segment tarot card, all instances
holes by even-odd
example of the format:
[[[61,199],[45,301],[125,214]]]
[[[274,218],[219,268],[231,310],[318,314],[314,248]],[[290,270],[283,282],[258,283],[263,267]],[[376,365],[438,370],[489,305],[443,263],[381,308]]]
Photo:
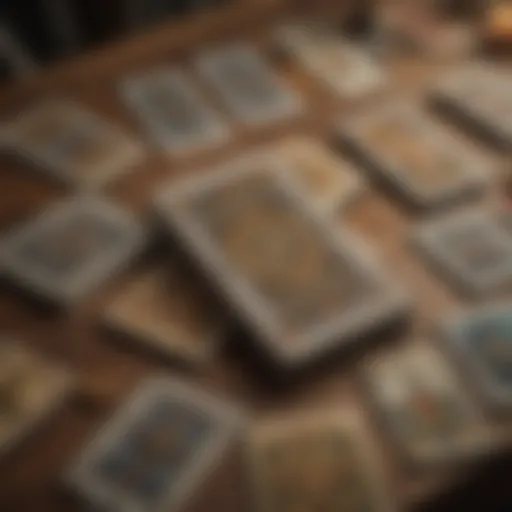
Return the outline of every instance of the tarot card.
[[[376,463],[376,456],[357,415],[349,411],[335,413],[329,412],[300,417],[290,417],[269,421],[254,428],[249,437],[248,446],[248,459],[257,511],[266,512],[290,512],[298,510],[323,510],[331,512],[382,511],[395,510],[383,489],[383,481],[381,471]]]
[[[167,356],[182,358],[193,363],[203,363],[212,359],[227,329],[227,321],[213,297],[198,282],[190,273],[177,264],[167,263],[148,270],[133,279],[121,292],[108,307],[105,315],[107,324],[115,329],[125,333]]]
[[[480,412],[465,391],[464,387],[457,379],[447,363],[436,349],[426,343],[421,345],[412,345],[372,362],[365,372],[365,379],[372,397],[390,434],[401,448],[408,460],[419,467],[423,467],[443,463],[457,463],[469,457],[480,455],[491,449],[493,445],[493,437]]]
[[[221,99],[232,114],[243,122],[250,125],[257,125],[275,122],[288,117],[298,115],[302,109],[302,102],[297,93],[288,88],[271,69],[260,54],[253,48],[240,43],[232,46],[219,48],[202,53],[196,58],[195,65],[198,74],[217,91]]]
[[[15,119],[3,124],[0,133],[1,144],[7,149],[41,167],[63,181],[85,187],[98,187],[118,178],[141,162],[144,152],[142,144],[125,133],[119,128],[80,106],[64,100],[48,100],[17,115]]]
[[[278,31],[277,37],[278,43],[283,48],[308,72],[344,98],[355,99],[372,93],[383,87],[386,82],[385,74],[378,64],[356,46],[345,40],[331,27],[326,25],[310,23],[283,25]]]
[[[387,277],[359,241],[347,232],[339,234],[328,222],[304,201],[301,190],[290,177],[290,171],[283,163],[264,152],[258,152],[179,185],[173,184],[156,198],[157,208],[164,221],[201,265],[217,286],[222,294],[259,338],[278,363],[299,366],[341,344],[354,340],[361,334],[404,315],[407,301],[395,280]]]
[[[206,103],[199,90],[188,76],[183,72],[177,69],[167,68],[159,68],[145,75],[128,79],[122,85],[122,94],[127,104],[133,109],[151,137],[158,145],[172,153],[178,154],[207,148],[221,144],[227,140],[229,133],[227,125],[213,108]]]
[[[330,214],[336,213],[340,208],[348,205],[361,195],[364,188],[363,180],[358,174],[356,170],[348,161],[338,157],[319,141],[311,137],[303,136],[297,136],[286,139],[277,145],[277,153],[288,161],[293,176],[304,190],[305,195],[320,212]]]
[[[476,294],[482,294],[497,290],[512,283],[512,240],[497,223],[491,212],[480,210],[472,210],[455,214],[425,223],[418,230],[414,237],[417,244],[423,253],[427,257],[466,291]]]
[[[503,303],[479,308],[462,315],[454,321],[447,322],[444,329],[445,338],[455,352],[467,365],[476,379],[484,396],[493,408],[510,411],[512,406],[512,303]]]
[[[70,374],[61,367],[50,362],[18,343],[4,341],[0,342],[0,455],[5,453],[16,445],[62,404],[72,389],[72,379]]]
[[[239,414],[233,407],[214,397],[176,381],[164,378],[154,378],[144,383],[92,440],[70,470],[67,480],[71,487],[95,506],[111,511],[128,512],[171,512],[177,510],[219,461],[240,427],[241,421]]]
[[[142,228],[132,216],[102,199],[83,196],[68,200],[44,212],[37,218],[6,237],[0,247],[1,260],[4,268],[13,280],[44,298],[59,303],[73,302],[83,296],[124,266],[142,249],[145,239]]]
[[[486,161],[481,154],[471,147],[459,136],[432,119],[429,115],[413,105],[400,103],[382,107],[368,114],[343,125],[340,129],[341,136],[351,147],[370,170],[376,173],[394,187],[408,200],[416,206],[426,208],[448,203],[457,198],[484,190],[489,180],[490,170],[490,161]]]

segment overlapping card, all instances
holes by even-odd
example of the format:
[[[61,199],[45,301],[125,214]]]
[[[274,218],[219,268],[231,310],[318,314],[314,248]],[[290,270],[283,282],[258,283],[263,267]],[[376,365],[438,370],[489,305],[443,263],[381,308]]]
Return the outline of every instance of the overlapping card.
[[[335,232],[333,226],[307,204],[300,189],[282,161],[257,152],[221,168],[210,170],[207,175],[172,185],[156,197],[156,205],[163,219],[218,287],[220,292],[252,330],[278,363],[291,366],[299,366],[375,328],[404,316],[409,308],[404,293],[395,280],[385,274],[360,241],[347,231]]]
[[[96,187],[104,185],[120,177],[141,162],[145,152],[141,143],[127,134],[119,128],[81,106],[65,100],[48,100],[19,113],[10,121],[3,123],[0,129],[0,142],[4,148],[26,159],[64,182],[85,187]]]

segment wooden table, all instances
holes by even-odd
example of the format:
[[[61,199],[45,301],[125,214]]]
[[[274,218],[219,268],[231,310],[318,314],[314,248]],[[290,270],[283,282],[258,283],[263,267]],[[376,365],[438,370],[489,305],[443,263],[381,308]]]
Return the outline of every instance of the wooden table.
[[[67,316],[49,313],[9,287],[0,290],[0,328],[58,360],[68,362],[77,372],[82,386],[76,398],[47,425],[0,462],[0,511],[5,512],[70,512],[81,509],[79,503],[62,491],[58,478],[81,447],[144,375],[161,370],[210,387],[244,405],[255,418],[273,412],[326,404],[355,405],[365,413],[367,401],[355,381],[360,364],[397,344],[416,342],[431,322],[458,309],[463,305],[451,289],[426,269],[424,265],[403,243],[415,220],[413,215],[375,189],[370,189],[343,220],[370,242],[396,277],[407,283],[417,304],[412,330],[398,340],[376,340],[370,347],[329,363],[289,388],[278,390],[265,384],[263,376],[244,360],[237,347],[246,341],[242,334],[229,345],[213,366],[199,373],[171,367],[160,360],[117,343],[97,323],[107,300],[121,287],[131,271],[104,286]],[[139,127],[115,93],[119,78],[164,62],[186,62],[186,58],[204,43],[239,38],[252,41],[269,51],[268,31],[291,10],[289,5],[278,1],[256,0],[209,14],[179,26],[171,26],[126,42],[121,42],[74,61],[64,63],[25,82],[9,85],[0,91],[0,112],[6,116],[40,98],[63,95],[79,100],[137,133]],[[426,82],[447,64],[422,63],[406,58],[390,62],[393,72],[388,90],[358,105],[346,105],[319,84],[286,62],[275,62],[280,72],[308,101],[308,112],[299,120],[264,129],[238,129],[235,138],[224,148],[204,152],[187,160],[171,159],[155,151],[135,172],[109,187],[104,194],[149,219],[151,197],[162,182],[219,162],[252,147],[271,142],[285,133],[310,133],[331,142],[333,123],[345,113],[365,108],[387,96],[420,96]],[[434,496],[437,500],[430,510],[473,510],[475,493],[485,493],[486,506],[474,510],[498,510],[489,499],[512,500],[507,479],[509,461],[491,461],[484,467],[468,468],[455,474],[413,475],[406,473],[384,437],[369,416],[369,427],[377,439],[391,488],[399,503],[412,509]],[[3,157],[0,161],[0,226],[3,231],[33,216],[43,208],[72,192],[25,166]],[[185,508],[191,511],[237,512],[250,510],[238,453],[234,450]],[[503,157],[489,153],[499,166]]]

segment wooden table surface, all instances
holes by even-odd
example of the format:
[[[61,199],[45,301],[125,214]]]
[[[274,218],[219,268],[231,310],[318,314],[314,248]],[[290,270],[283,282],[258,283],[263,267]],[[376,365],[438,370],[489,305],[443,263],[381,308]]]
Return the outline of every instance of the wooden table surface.
[[[213,365],[198,372],[171,366],[159,359],[116,342],[98,323],[104,306],[136,268],[107,283],[67,315],[48,311],[8,286],[0,290],[0,328],[55,359],[68,363],[80,377],[80,389],[76,397],[41,429],[0,462],[0,512],[70,512],[80,509],[80,503],[64,493],[58,479],[74,456],[141,378],[155,372],[167,372],[215,390],[243,406],[256,418],[275,412],[327,405],[338,407],[355,405],[368,418],[369,432],[374,435],[392,493],[404,508],[415,508],[436,498],[432,510],[499,510],[490,500],[512,499],[507,483],[508,460],[488,461],[485,465],[453,472],[417,475],[406,471],[367,411],[367,401],[355,379],[362,363],[404,343],[420,343],[432,322],[465,306],[451,288],[431,273],[406,245],[406,239],[417,217],[373,187],[338,222],[347,223],[372,245],[391,272],[407,285],[416,304],[412,328],[398,339],[376,339],[363,350],[335,359],[284,390],[266,385],[264,376],[242,356],[245,334],[236,335]],[[11,84],[0,90],[0,115],[7,116],[36,100],[56,95],[77,99],[111,119],[121,123],[143,138],[142,132],[115,92],[119,78],[167,62],[185,63],[194,50],[215,41],[237,39],[251,40],[272,56],[268,35],[272,26],[289,12],[289,6],[270,0],[258,0],[204,16],[180,26],[169,26],[126,42],[119,42],[80,59],[62,64],[24,82]],[[289,63],[275,60],[276,69],[307,99],[308,110],[300,119],[264,129],[245,129],[239,126],[232,140],[224,148],[203,152],[188,159],[171,159],[155,151],[132,173],[106,189],[104,194],[149,220],[151,197],[162,183],[270,142],[285,134],[313,134],[331,143],[333,124],[345,114],[362,110],[390,96],[420,98],[426,84],[450,65],[403,58],[390,61],[391,81],[385,91],[356,105],[348,105]],[[0,230],[5,230],[31,217],[60,198],[70,195],[72,191],[26,166],[5,157],[0,160]],[[184,509],[189,511],[240,512],[250,508],[238,451],[234,448]],[[504,156],[488,151],[488,157],[495,161],[497,169],[505,164]],[[474,495],[485,493],[485,508],[474,508]],[[495,424],[498,431],[507,432],[507,424]]]

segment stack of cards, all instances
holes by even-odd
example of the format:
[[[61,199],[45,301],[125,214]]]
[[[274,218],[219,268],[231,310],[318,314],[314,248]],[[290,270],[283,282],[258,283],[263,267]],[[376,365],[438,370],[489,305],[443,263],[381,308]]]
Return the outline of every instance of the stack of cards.
[[[374,92],[383,86],[386,82],[383,70],[371,58],[349,42],[343,40],[329,25],[305,24],[286,25],[280,28],[277,35],[278,44],[311,74],[344,98],[355,99]]]
[[[364,375],[366,384],[382,420],[384,424],[408,461],[419,468],[440,464],[457,463],[488,452],[493,446],[494,440],[490,430],[476,406],[466,393],[463,385],[457,380],[448,364],[438,351],[428,343],[408,346],[374,361],[367,368]]]
[[[46,101],[17,115],[15,119],[2,125],[0,132],[0,142],[5,148],[30,161],[63,181],[85,187],[96,187],[116,179],[142,161],[144,154],[142,145],[114,126],[82,107],[66,101]]]
[[[68,395],[72,387],[72,377],[66,370],[45,360],[28,349],[10,340],[0,343],[0,454],[11,448],[25,437],[46,417],[57,409]]]
[[[480,388],[481,392],[488,403],[492,408],[509,413],[512,406],[512,303],[504,303],[495,305],[483,307],[465,314],[454,321],[447,324],[444,330],[445,338],[456,354],[464,361]]]
[[[121,292],[108,307],[105,316],[107,325],[168,357],[182,359],[192,363],[203,363],[211,360],[218,349],[227,329],[227,320],[222,313],[219,306],[193,276],[176,263],[166,262],[139,274]]]
[[[254,428],[249,437],[248,457],[253,485],[255,508],[258,512],[294,512],[298,510],[308,511],[351,512],[361,511],[374,512],[388,512],[395,509],[383,491],[381,470],[375,460],[376,455],[369,441],[362,432],[360,419],[353,412],[345,411],[337,413],[318,413],[300,418],[286,418],[271,421]]]
[[[312,137],[302,136],[297,136],[288,138],[276,145],[277,154],[287,160],[293,176],[304,190],[304,194],[319,211],[330,215],[334,214],[344,207],[349,205],[361,195],[364,189],[364,183],[357,171],[348,161],[338,157],[332,152],[320,141]]]
[[[67,479],[70,486],[94,506],[114,512],[169,512],[177,510],[216,466],[240,427],[241,419],[238,413],[229,405],[210,395],[172,380],[161,378],[155,378],[145,382],[95,437],[80,456],[70,471]]]
[[[456,199],[481,191],[489,181],[490,165],[479,153],[458,136],[433,119],[419,108],[410,104],[396,103],[384,106],[340,126],[339,131],[341,138],[369,169],[395,188],[413,205],[422,208],[431,208],[443,204],[450,204]]]
[[[487,137],[508,148],[512,145],[512,98],[510,94],[510,86],[512,79],[512,72],[507,68],[489,64],[476,64],[469,67],[452,72],[433,88],[432,92],[434,99],[450,112],[479,130]]]
[[[121,92],[128,106],[133,109],[153,140],[165,150],[177,155],[188,153],[218,145],[226,141],[229,135],[229,130],[216,111],[206,103],[200,92],[191,79],[183,72],[177,69],[167,68],[160,68],[145,75],[128,79],[122,84]]]
[[[419,227],[414,235],[414,241],[424,255],[443,272],[444,276],[452,280],[465,291],[474,294],[483,294],[499,290],[512,284],[512,239],[498,223],[492,212],[484,210],[473,210],[460,212],[451,216],[439,218],[428,222]]]
[[[299,366],[339,345],[358,338],[362,334],[402,317],[408,309],[404,295],[394,280],[387,276],[353,237],[348,232],[336,233],[333,226],[311,208],[285,166],[265,153],[257,153],[179,185],[173,185],[157,197],[157,206],[163,218],[220,289],[221,293],[239,314],[278,363],[290,366]]]
[[[129,214],[107,202],[96,198],[79,196],[74,199],[68,200],[44,212],[38,217],[6,237],[0,246],[0,261],[3,269],[13,280],[42,297],[61,304],[78,299],[100,284],[132,259],[143,248],[145,236],[139,223]]]
[[[226,107],[238,120],[249,125],[257,125],[275,122],[300,114],[303,107],[302,102],[297,93],[289,89],[267,64],[261,55],[252,47],[241,43],[208,51],[198,56],[195,62],[195,68],[200,76],[217,91]]]

